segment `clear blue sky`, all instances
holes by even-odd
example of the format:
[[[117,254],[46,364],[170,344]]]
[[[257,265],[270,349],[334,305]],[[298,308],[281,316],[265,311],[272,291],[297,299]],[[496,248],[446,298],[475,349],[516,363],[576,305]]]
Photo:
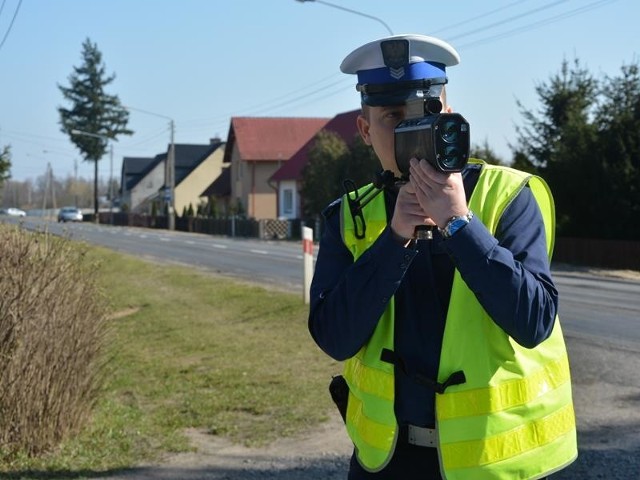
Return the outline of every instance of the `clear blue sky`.
[[[231,116],[289,116],[328,117],[360,107],[353,76],[341,74],[338,67],[345,55],[361,44],[388,35],[383,23],[319,3],[304,3],[294,0],[3,0],[0,18],[0,84],[0,145],[12,145],[14,180],[41,177],[50,163],[57,177],[73,176],[74,160],[79,160],[79,175],[91,179],[94,171],[59,129],[57,107],[65,104],[57,84],[67,85],[73,66],[81,66],[81,44],[88,37],[99,46],[107,71],[118,76],[107,91],[118,96],[124,105],[174,118],[177,143],[207,143],[212,136],[226,139]],[[481,145],[485,141],[506,160],[512,158],[507,144],[515,142],[515,125],[523,123],[515,99],[534,109],[539,105],[534,88],[558,72],[563,59],[579,58],[585,67],[598,76],[618,76],[622,65],[638,61],[640,4],[637,0],[485,0],[432,1],[426,0],[332,0],[335,4],[382,19],[394,33],[418,33],[437,36],[454,44],[461,56],[461,64],[449,69],[448,100],[471,123],[472,143]],[[123,156],[151,156],[165,151],[169,138],[168,120],[132,110],[129,125],[136,133],[114,144],[113,176],[119,177]],[[111,171],[107,156],[100,163],[100,175],[106,179]]]

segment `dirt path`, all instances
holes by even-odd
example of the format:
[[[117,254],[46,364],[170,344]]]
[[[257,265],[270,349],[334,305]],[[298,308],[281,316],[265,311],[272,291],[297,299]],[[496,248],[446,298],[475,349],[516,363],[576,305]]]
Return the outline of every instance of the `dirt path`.
[[[344,479],[350,453],[352,447],[342,424],[342,420],[336,412],[329,421],[316,430],[297,437],[281,439],[264,448],[248,448],[197,430],[191,430],[187,432],[196,451],[167,456],[157,465],[150,465],[126,471],[110,473],[106,476],[92,477],[107,480],[219,480],[277,479],[281,480],[316,479],[321,480]]]

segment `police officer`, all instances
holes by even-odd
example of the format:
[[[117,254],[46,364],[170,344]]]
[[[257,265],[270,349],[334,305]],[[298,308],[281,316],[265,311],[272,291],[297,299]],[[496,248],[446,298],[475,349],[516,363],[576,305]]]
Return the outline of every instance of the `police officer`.
[[[554,232],[553,199],[544,181],[536,176],[471,159],[460,173],[443,173],[423,159],[412,158],[408,182],[389,185],[362,209],[364,235],[345,197],[323,211],[326,220],[311,288],[309,329],[316,343],[330,356],[344,363],[343,377],[349,390],[344,414],[346,429],[354,444],[348,479],[540,479],[570,464],[577,457],[576,436],[567,354],[557,313],[558,296],[549,268]],[[446,112],[450,112],[445,93],[446,68],[459,63],[458,53],[445,41],[421,35],[397,35],[362,45],[347,56],[340,66],[343,73],[356,74],[363,108],[356,125],[364,141],[374,149],[383,169],[400,176],[394,152],[394,127],[407,115],[407,101],[437,92]],[[416,226],[433,225],[432,240],[415,240]]]

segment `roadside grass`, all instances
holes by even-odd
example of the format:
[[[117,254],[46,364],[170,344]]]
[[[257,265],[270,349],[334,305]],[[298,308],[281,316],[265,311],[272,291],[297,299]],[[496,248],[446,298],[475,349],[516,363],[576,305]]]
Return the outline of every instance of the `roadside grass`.
[[[101,263],[100,280],[110,304],[111,313],[108,355],[105,371],[105,386],[90,423],[79,435],[63,443],[57,451],[35,459],[20,457],[7,464],[0,463],[0,471],[101,471],[128,467],[159,459],[163,453],[189,451],[191,447],[184,433],[186,428],[196,428],[248,445],[259,446],[312,428],[325,420],[333,407],[327,389],[331,375],[339,371],[341,366],[324,355],[313,342],[307,331],[307,309],[300,296],[232,281],[184,267],[155,264],[104,249],[91,247],[89,254]]]

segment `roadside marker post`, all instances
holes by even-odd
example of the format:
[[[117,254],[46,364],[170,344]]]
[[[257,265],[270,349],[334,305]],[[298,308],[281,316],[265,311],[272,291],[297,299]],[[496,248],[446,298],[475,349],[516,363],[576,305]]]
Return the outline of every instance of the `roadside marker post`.
[[[303,283],[303,297],[305,305],[310,303],[310,289],[313,273],[313,229],[303,225],[302,230],[303,262],[304,266]]]

